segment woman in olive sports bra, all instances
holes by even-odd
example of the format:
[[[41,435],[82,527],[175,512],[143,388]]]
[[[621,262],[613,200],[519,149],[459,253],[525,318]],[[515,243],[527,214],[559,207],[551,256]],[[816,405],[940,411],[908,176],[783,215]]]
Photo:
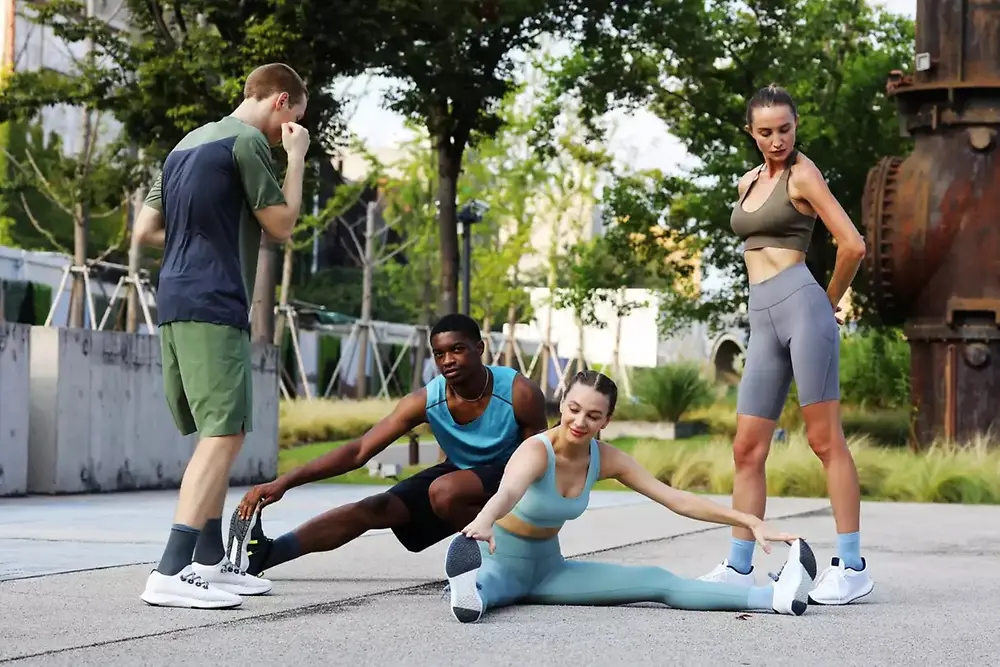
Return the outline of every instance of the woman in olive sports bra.
[[[856,467],[844,436],[840,420],[838,305],[854,278],[865,253],[865,243],[812,161],[794,149],[798,118],[794,102],[786,91],[774,85],[759,90],[747,104],[747,128],[764,157],[764,164],[742,176],[738,185],[739,199],[732,210],[731,227],[744,244],[744,254],[750,285],[749,304],[750,336],[738,395],[733,500],[734,509],[763,517],[766,503],[765,464],[777,421],[794,378],[810,446],[823,464],[837,530],[837,556],[819,577],[809,600],[819,604],[847,604],[870,593],[874,586],[860,552],[859,522],[860,496]],[[753,587],[753,536],[746,529],[734,528],[729,557],[701,579]],[[829,286],[824,290],[804,264],[817,216],[837,241],[837,258]]]
[[[562,398],[560,423],[556,427],[524,441],[509,460],[498,491],[477,516],[449,545],[445,566],[449,582],[452,614],[461,622],[477,622],[487,609],[517,604],[612,605],[654,601],[682,610],[763,610],[800,616],[807,608],[806,598],[816,573],[816,562],[808,545],[796,536],[774,531],[756,517],[718,505],[702,497],[664,485],[627,454],[594,438],[608,423],[615,408],[617,388],[609,378],[592,370],[575,375]],[[774,581],[758,588],[680,578],[663,568],[567,560],[561,554],[558,533],[564,523],[580,516],[588,506],[590,491],[597,480],[612,478],[683,516],[714,523],[746,527],[768,553],[770,541],[790,542],[789,555]]]

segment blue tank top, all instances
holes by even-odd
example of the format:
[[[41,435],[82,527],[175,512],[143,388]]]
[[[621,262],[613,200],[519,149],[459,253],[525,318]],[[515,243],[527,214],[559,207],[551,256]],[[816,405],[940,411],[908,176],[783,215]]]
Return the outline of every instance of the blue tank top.
[[[588,508],[590,492],[598,478],[601,466],[599,445],[596,439],[592,439],[590,445],[590,462],[583,490],[575,497],[564,497],[555,486],[556,460],[553,445],[545,433],[536,435],[546,446],[548,463],[545,473],[530,485],[511,513],[523,521],[541,527],[560,527],[567,521],[578,518]]]
[[[491,463],[505,463],[521,443],[520,428],[515,417],[513,405],[513,382],[519,371],[512,368],[500,366],[485,366],[493,375],[492,394],[484,412],[480,417],[468,424],[457,424],[448,407],[444,376],[439,375],[426,385],[426,417],[432,432],[439,445],[451,462],[462,470]]]

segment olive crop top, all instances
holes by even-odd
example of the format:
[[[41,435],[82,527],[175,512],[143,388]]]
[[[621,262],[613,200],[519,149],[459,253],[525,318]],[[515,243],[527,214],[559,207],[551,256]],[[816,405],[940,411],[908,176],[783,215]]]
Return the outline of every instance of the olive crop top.
[[[547,451],[548,464],[545,473],[531,484],[511,512],[521,520],[539,527],[561,527],[565,522],[579,517],[588,508],[590,491],[597,480],[601,466],[599,442],[592,438],[590,445],[590,462],[583,490],[575,497],[564,497],[556,487],[555,478],[556,460],[552,443],[544,433],[539,433],[536,437],[544,443]]]
[[[756,211],[748,212],[743,209],[743,204],[764,166],[761,166],[747,190],[734,207],[731,217],[731,228],[744,243],[744,250],[752,250],[767,247],[792,249],[807,252],[809,247],[815,221],[815,217],[805,215],[796,209],[790,200],[787,189],[790,167],[783,171],[768,198]]]

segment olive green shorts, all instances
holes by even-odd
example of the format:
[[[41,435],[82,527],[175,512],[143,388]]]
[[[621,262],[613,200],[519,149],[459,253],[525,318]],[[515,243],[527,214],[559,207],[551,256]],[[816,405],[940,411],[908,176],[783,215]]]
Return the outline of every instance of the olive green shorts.
[[[161,325],[159,330],[165,397],[177,426],[184,436],[196,432],[202,437],[217,437],[250,432],[252,428],[252,410],[253,400],[249,332],[234,327],[194,321],[178,321]]]

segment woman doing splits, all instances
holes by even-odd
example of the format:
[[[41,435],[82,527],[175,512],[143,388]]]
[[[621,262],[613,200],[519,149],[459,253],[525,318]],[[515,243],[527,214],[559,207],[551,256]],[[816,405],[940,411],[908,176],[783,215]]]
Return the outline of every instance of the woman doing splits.
[[[608,424],[616,403],[617,387],[608,377],[589,370],[573,377],[561,404],[561,421],[556,427],[525,440],[507,463],[499,489],[477,516],[449,545],[445,567],[449,581],[452,613],[459,622],[476,622],[486,610],[514,604],[615,605],[651,601],[686,610],[762,610],[793,615],[804,614],[817,565],[808,544],[795,536],[775,531],[754,516],[718,505],[706,499],[661,483],[627,454],[594,438]],[[788,558],[773,582],[757,588],[682,578],[658,567],[564,560],[557,535],[564,522],[579,517],[587,508],[591,489],[597,480],[613,478],[677,513],[698,520],[745,527],[767,552],[771,552],[767,541],[791,542]]]
[[[830,190],[815,163],[794,149],[798,117],[794,101],[784,89],[773,85],[759,91],[748,101],[746,127],[763,155],[764,164],[746,173],[738,183],[739,199],[732,212],[731,227],[744,243],[744,256],[750,284],[748,303],[750,335],[738,397],[734,458],[733,508],[762,518],[766,502],[765,465],[774,431],[794,377],[810,446],[823,465],[838,535],[837,556],[819,577],[809,599],[816,604],[847,604],[870,593],[874,586],[860,552],[859,524],[860,498],[857,470],[843,433],[840,417],[838,305],[852,282],[866,251],[864,241]],[[755,584],[752,563],[755,544],[750,530],[734,528],[729,557],[702,579],[748,586]],[[824,291],[804,263],[817,215],[837,242],[837,257],[830,283]]]

